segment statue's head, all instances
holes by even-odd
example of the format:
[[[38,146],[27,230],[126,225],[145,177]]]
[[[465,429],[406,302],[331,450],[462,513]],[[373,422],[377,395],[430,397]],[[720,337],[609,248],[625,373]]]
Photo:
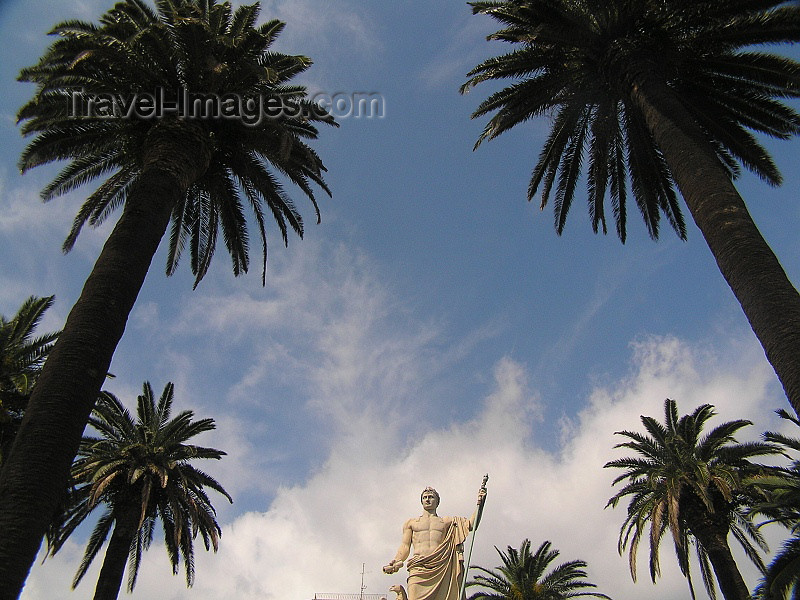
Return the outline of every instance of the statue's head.
[[[440,497],[438,493],[434,488],[430,487],[426,487],[421,494],[421,501],[425,506],[425,499],[426,495],[433,496],[434,500],[434,508],[438,507],[440,501]]]

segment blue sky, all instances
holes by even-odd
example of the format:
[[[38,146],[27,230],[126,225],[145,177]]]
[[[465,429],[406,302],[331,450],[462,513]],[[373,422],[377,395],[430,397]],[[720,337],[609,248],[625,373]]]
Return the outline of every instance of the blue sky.
[[[235,498],[232,506],[216,501],[224,534],[217,555],[198,550],[196,584],[191,590],[170,573],[163,549],[155,544],[144,561],[133,598],[306,600],[321,592],[358,593],[363,565],[367,593],[382,593],[405,576],[379,572],[395,553],[404,519],[419,513],[419,491],[429,484],[440,490],[442,514],[470,514],[481,476],[489,472],[489,499],[473,552],[475,564],[497,565],[494,547],[550,540],[565,560],[586,559],[591,579],[616,600],[687,597],[667,541],[662,551],[663,579],[654,587],[643,569],[634,585],[615,545],[625,509],[604,510],[614,475],[600,468],[616,454],[614,430],[639,428],[639,414],[661,415],[664,398],[675,397],[684,413],[706,401],[717,406],[720,420],[751,418],[750,437],[781,426],[772,410],[788,406],[771,369],[694,224],[685,243],[664,228],[660,242],[650,241],[642,223],[630,217],[627,243],[591,232],[583,193],[577,198],[563,236],[555,235],[551,210],[524,200],[529,175],[547,129],[547,120],[533,121],[471,151],[484,122],[468,118],[491,85],[458,95],[468,69],[505,47],[484,41],[494,23],[472,15],[465,2],[279,0],[262,2],[262,15],[288,22],[277,49],[310,56],[315,64],[301,79],[313,93],[377,93],[385,100],[382,117],[342,118],[340,129],[324,128],[315,147],[326,162],[333,199],[321,196],[322,224],[315,225],[310,204],[294,193],[307,223],[305,240],[291,239],[286,249],[272,228],[267,285],[262,289],[257,259],[248,275],[234,279],[223,249],[196,291],[187,263],[167,279],[163,251],[157,255],[114,359],[109,389],[131,406],[145,379],[158,391],[173,380],[179,406],[215,419],[219,427],[200,441],[228,452],[211,470]],[[37,193],[55,172],[43,167],[20,177],[15,164],[23,145],[13,115],[33,89],[14,80],[20,68],[35,63],[47,43],[46,30],[66,18],[97,19],[111,2],[10,1],[0,7],[1,148],[0,153],[0,314],[12,315],[28,295],[57,295],[41,330],[60,329],[111,226],[83,232],[70,255],[59,251],[85,191],[42,204]],[[786,180],[781,188],[770,188],[747,174],[737,184],[758,225],[794,282],[800,280],[800,244],[796,235],[799,141],[768,143]],[[58,557],[35,566],[22,598],[91,598],[96,568],[74,592],[67,591],[82,550],[79,538]]]

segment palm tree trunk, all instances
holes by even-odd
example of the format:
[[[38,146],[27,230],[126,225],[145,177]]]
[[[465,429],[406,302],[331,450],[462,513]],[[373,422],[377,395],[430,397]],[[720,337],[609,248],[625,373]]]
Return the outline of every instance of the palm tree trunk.
[[[105,554],[103,564],[98,579],[93,600],[116,600],[121,587],[126,564],[130,553],[131,546],[135,539],[139,522],[135,506],[132,511],[129,507],[115,521],[114,529]]]
[[[697,541],[707,553],[721,591],[725,600],[750,600],[751,597],[747,586],[740,572],[727,542],[727,530],[723,532],[711,525],[707,524],[690,528]]]
[[[77,451],[84,428],[110,366],[112,358],[153,257],[168,226],[172,209],[191,183],[207,168],[211,152],[198,134],[199,127],[178,129],[165,122],[154,128],[139,183],[131,191],[122,214],[103,248],[78,300],[71,311],[61,334],[41,372],[13,446],[0,472],[0,600],[15,600],[20,594],[49,522],[65,492],[71,463]]]
[[[671,170],[673,177],[696,223],[715,258],[721,272],[740,304],[769,361],[773,367],[795,412],[800,416],[800,295],[789,280],[774,253],[763,238],[726,171],[692,117],[668,87],[649,65],[643,64],[631,78],[631,97],[643,112],[648,126]]]

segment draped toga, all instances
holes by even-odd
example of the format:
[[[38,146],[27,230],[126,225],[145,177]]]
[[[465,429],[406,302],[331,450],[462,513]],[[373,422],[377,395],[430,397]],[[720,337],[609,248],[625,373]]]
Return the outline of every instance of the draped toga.
[[[409,600],[460,600],[459,595],[462,580],[463,562],[463,544],[470,531],[469,519],[462,517],[452,517],[453,520],[441,544],[432,552],[425,556],[414,555],[406,563],[409,574],[408,580],[409,590]]]

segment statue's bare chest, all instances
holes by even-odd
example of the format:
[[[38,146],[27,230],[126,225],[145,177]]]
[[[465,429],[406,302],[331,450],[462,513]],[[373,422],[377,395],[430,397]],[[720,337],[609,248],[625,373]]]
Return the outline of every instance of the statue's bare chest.
[[[418,550],[422,549],[429,550],[439,544],[444,538],[445,534],[450,526],[452,519],[446,517],[442,518],[437,516],[431,517],[421,517],[411,522],[412,538],[415,546]]]

